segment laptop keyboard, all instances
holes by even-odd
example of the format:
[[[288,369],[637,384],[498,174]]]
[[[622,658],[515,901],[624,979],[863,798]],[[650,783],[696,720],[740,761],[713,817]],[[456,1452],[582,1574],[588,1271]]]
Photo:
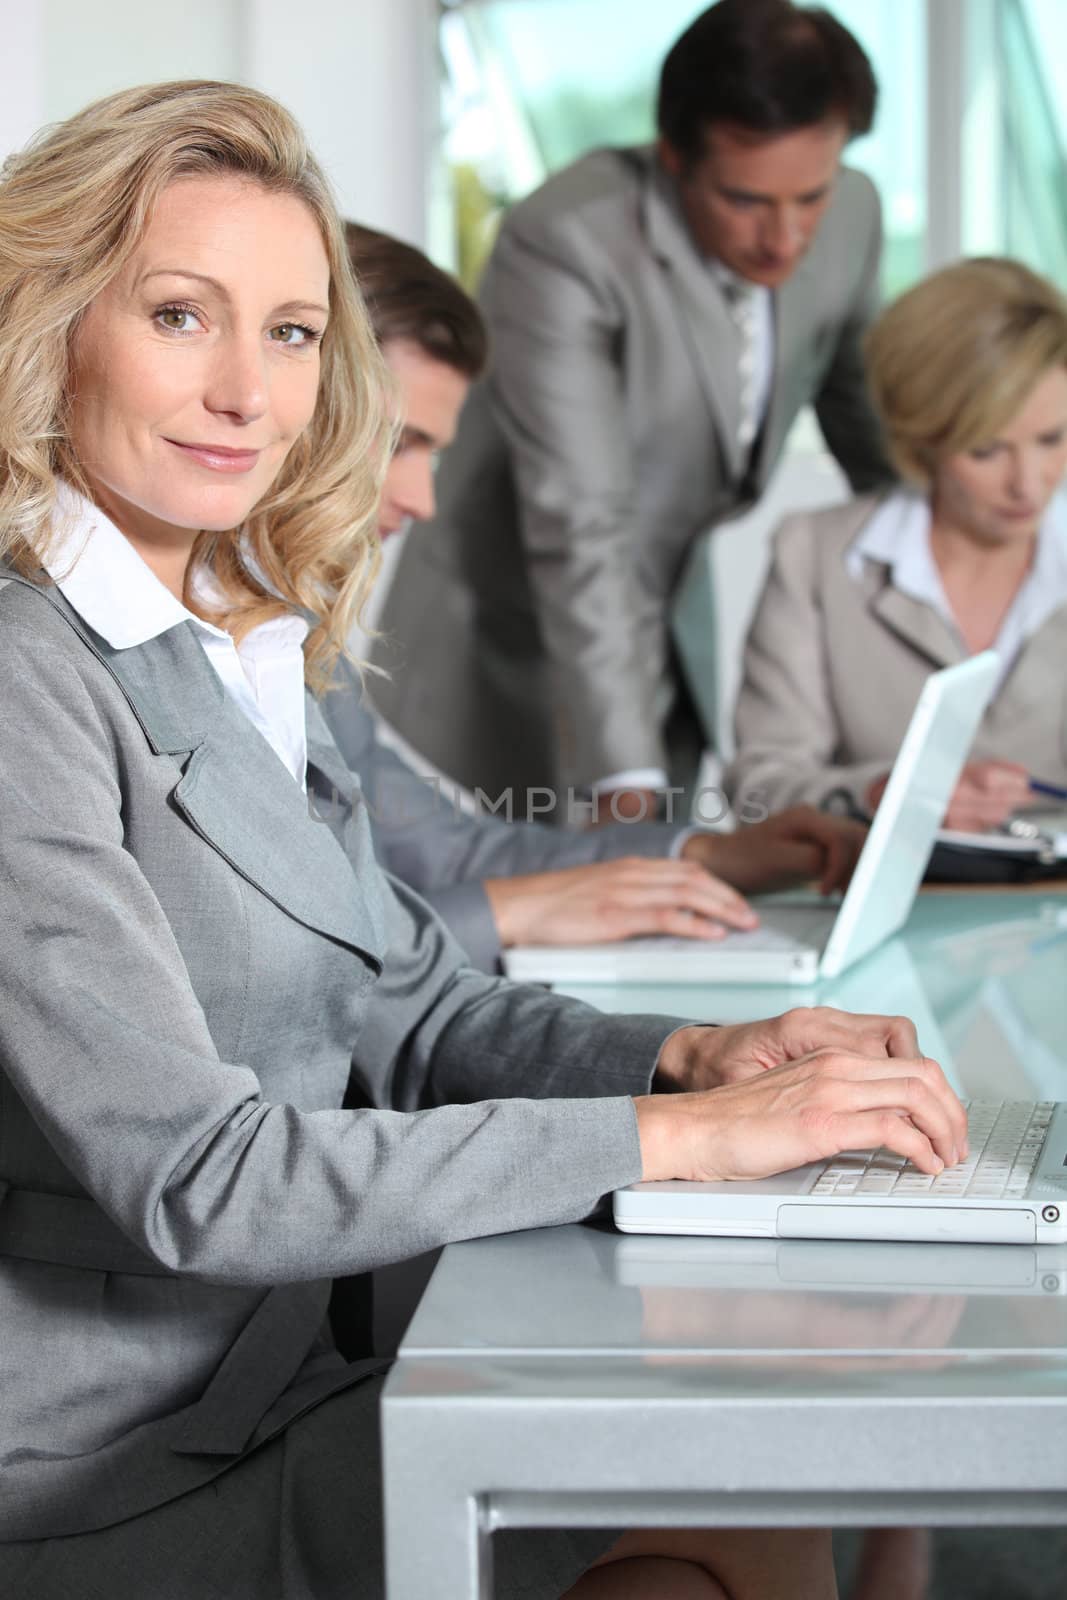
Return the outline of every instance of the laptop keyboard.
[[[774,926],[764,924],[750,931],[733,930],[720,941],[720,946],[732,949],[791,952],[799,946],[821,949],[826,940],[836,914],[823,908],[775,907],[773,913],[768,913],[778,925]],[[783,914],[787,908],[789,915]]]
[[[775,952],[792,953],[802,947],[820,948],[825,929],[825,925],[810,937],[804,933],[784,932],[777,929],[762,926],[751,931],[731,930],[711,948],[734,951]],[[691,946],[692,941],[679,941],[686,946]]]
[[[1055,1102],[985,1101],[964,1101],[968,1116],[969,1159],[934,1176],[924,1173],[901,1156],[883,1147],[873,1152],[846,1152],[833,1159],[809,1192],[814,1195],[912,1196],[939,1196],[957,1198],[1022,1198],[1026,1193],[1042,1151],[1055,1108]]]

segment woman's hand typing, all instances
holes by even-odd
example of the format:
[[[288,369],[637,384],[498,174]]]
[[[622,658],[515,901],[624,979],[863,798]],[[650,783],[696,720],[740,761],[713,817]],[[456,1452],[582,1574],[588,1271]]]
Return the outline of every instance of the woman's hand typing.
[[[933,1174],[965,1157],[967,1146],[966,1114],[937,1063],[919,1054],[914,1027],[904,1018],[854,1015],[825,1008],[801,1008],[769,1021],[736,1027],[679,1029],[664,1045],[657,1073],[656,1086],[683,1092],[636,1099],[644,1179],[753,1180],[849,1150],[886,1146]]]

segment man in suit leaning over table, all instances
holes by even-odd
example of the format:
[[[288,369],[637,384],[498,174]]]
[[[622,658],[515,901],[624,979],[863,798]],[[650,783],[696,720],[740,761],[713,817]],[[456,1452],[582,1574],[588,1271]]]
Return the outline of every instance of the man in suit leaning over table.
[[[867,177],[839,166],[845,143],[871,126],[877,91],[870,65],[855,39],[829,15],[776,0],[719,0],[678,39],[662,68],[656,148],[596,150],[555,176],[509,213],[485,274],[481,298],[493,341],[493,370],[473,391],[438,479],[438,511],[431,527],[409,539],[384,609],[375,660],[398,671],[375,688],[376,704],[407,740],[450,775],[495,797],[510,790],[517,816],[534,788],[591,792],[614,814],[649,815],[657,788],[693,776],[700,735],[668,641],[670,602],[694,537],[759,498],[798,410],[812,401],[827,441],[858,491],[891,477],[863,381],[860,341],[876,302],[881,239],[879,201]],[[420,672],[403,670],[417,647]]]
[[[380,738],[355,664],[341,660],[334,669],[333,686],[322,702],[323,713],[350,769],[359,775],[378,860],[430,903],[464,947],[473,966],[496,972],[503,947],[523,943],[552,944],[610,940],[656,932],[713,939],[730,927],[750,928],[757,918],[741,895],[818,877],[828,889],[846,883],[865,834],[855,823],[800,806],[727,835],[664,822],[621,822],[579,832],[460,810]],[[345,228],[349,255],[393,383],[399,432],[384,484],[377,528],[384,539],[398,532],[410,518],[433,515],[435,458],[450,444],[469,384],[487,364],[487,331],[477,307],[461,287],[417,249],[387,235],[349,222]],[[417,656],[404,670],[416,676],[422,669]]]

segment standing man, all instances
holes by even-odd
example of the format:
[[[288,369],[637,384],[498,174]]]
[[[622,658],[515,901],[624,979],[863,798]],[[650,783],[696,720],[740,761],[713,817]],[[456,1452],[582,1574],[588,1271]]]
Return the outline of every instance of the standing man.
[[[877,91],[870,64],[854,37],[826,11],[801,9],[785,0],[718,0],[675,43],[661,71],[655,148],[597,150],[556,175],[509,214],[486,272],[481,298],[494,347],[491,373],[474,389],[439,477],[437,517],[409,539],[384,611],[377,661],[399,670],[374,692],[381,711],[415,747],[463,783],[497,799],[510,790],[515,815],[526,815],[528,795],[596,795],[600,815],[651,815],[657,789],[692,777],[701,740],[669,639],[670,602],[695,537],[758,499],[800,407],[812,401],[827,441],[858,491],[890,476],[863,383],[860,341],[876,302],[881,239],[879,203],[868,179],[839,165],[846,143],[871,126]],[[403,670],[418,649],[419,671]]]
[[[862,842],[863,830],[844,820],[801,806],[729,833],[702,832],[662,823],[620,824],[579,833],[486,815],[471,816],[453,807],[378,737],[356,667],[342,660],[335,669],[334,688],[321,700],[323,714],[349,766],[361,778],[379,862],[426,898],[467,951],[471,964],[495,972],[503,949],[514,944],[574,944],[656,933],[715,939],[729,927],[750,928],[757,918],[737,891],[756,892],[818,877],[826,891],[846,884]],[[460,286],[411,245],[350,222],[346,229],[349,254],[392,380],[399,432],[383,488],[378,531],[387,539],[413,518],[429,519],[434,511],[434,461],[450,444],[471,381],[483,371],[488,353],[484,325],[477,308]],[[423,670],[417,652],[406,670]]]

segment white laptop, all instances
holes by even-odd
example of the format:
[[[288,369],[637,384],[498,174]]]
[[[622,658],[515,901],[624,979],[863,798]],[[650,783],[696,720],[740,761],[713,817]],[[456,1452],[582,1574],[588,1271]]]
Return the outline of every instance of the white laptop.
[[[678,1181],[639,1183],[614,1193],[614,1222],[623,1232],[809,1239],[895,1240],[1041,1245],[1067,1242],[1067,1103],[1052,1101],[972,1101],[967,1103],[970,1150],[968,1160],[932,1178],[888,1150],[847,1152],[761,1181],[704,1183]]]
[[[996,654],[990,650],[932,675],[924,685],[846,894],[838,906],[823,902],[761,907],[761,927],[751,932],[734,932],[714,942],[658,937],[573,947],[545,946],[517,947],[503,953],[508,977],[525,982],[581,984],[614,983],[700,983],[809,984],[836,975],[890,937],[906,920],[933,847],[935,837],[992,689],[997,670]]]

